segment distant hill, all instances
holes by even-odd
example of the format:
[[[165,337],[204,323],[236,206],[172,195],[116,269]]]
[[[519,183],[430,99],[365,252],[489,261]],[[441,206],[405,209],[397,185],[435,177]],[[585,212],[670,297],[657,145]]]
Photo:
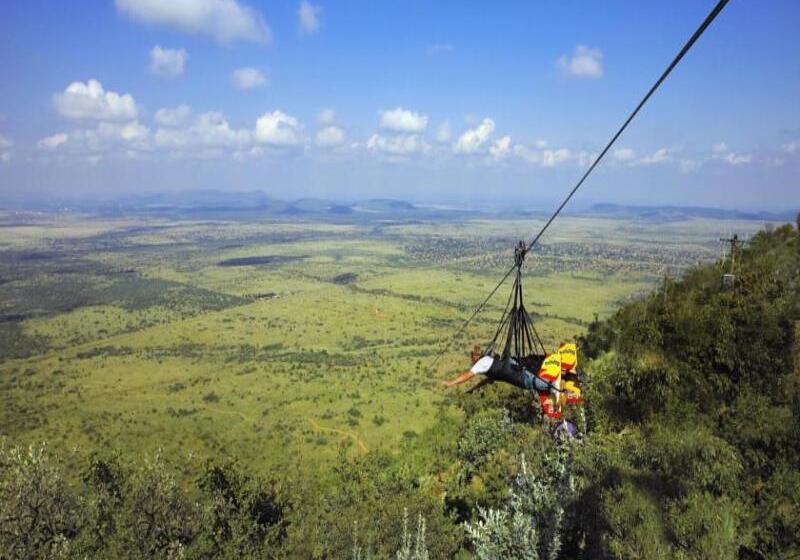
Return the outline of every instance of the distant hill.
[[[405,200],[389,198],[375,198],[358,201],[346,201],[321,198],[301,198],[289,200],[275,198],[262,191],[226,191],[211,189],[191,189],[164,193],[125,195],[117,198],[80,200],[72,199],[56,199],[18,208],[14,210],[75,210],[100,213],[104,215],[124,215],[128,214],[186,216],[209,219],[254,219],[289,216],[304,219],[326,218],[336,220],[401,220],[405,223],[411,220],[467,219],[485,217],[504,217],[512,214],[518,218],[536,218],[549,217],[554,207],[550,206],[527,207],[524,203],[509,207],[497,206],[417,205]],[[641,206],[598,203],[585,210],[566,210],[574,215],[603,217],[625,220],[645,220],[653,222],[670,222],[694,219],[741,220],[754,220],[764,222],[793,222],[798,210],[773,213],[687,206]]]
[[[374,211],[413,211],[418,209],[412,204],[403,200],[389,199],[371,199],[358,204],[358,207],[365,210]]]
[[[695,218],[730,220],[757,220],[783,222],[792,221],[797,211],[788,211],[779,213],[759,212],[745,212],[737,210],[728,210],[715,208],[683,206],[635,206],[601,203],[594,205],[583,213],[591,215],[621,219],[643,219],[655,221],[677,221]]]
[[[291,202],[292,206],[300,211],[314,213],[323,213],[328,212],[334,203],[328,200],[315,198],[304,198]]]
[[[100,205],[111,205],[123,207],[144,208],[176,208],[189,209],[193,208],[242,209],[248,208],[271,209],[278,209],[286,206],[284,202],[270,197],[261,191],[246,191],[230,193],[214,190],[188,190],[182,191],[142,195],[134,195],[122,198],[112,203],[99,202]]]
[[[297,215],[306,214],[311,212],[304,209],[295,205],[289,205],[278,212],[279,214],[286,215]]]
[[[319,198],[303,198],[292,200],[283,200],[271,197],[260,191],[230,192],[214,190],[187,190],[167,193],[128,196],[114,201],[100,201],[71,206],[85,210],[99,211],[106,214],[134,213],[188,215],[195,217],[234,217],[253,218],[269,216],[290,216],[308,218],[316,216],[363,218],[368,220],[377,219],[395,219],[400,215],[405,219],[441,218],[465,213],[416,206],[409,202],[397,199],[370,199],[353,203],[347,203]]]

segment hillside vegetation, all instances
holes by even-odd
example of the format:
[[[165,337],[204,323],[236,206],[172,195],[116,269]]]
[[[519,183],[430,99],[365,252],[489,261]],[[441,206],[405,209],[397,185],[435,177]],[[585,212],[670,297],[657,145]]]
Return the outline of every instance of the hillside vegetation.
[[[595,358],[591,365],[592,409],[597,427],[580,457],[576,474],[581,478],[575,548],[589,557],[660,558],[796,558],[800,552],[800,359],[800,236],[797,229],[789,225],[757,234],[737,256],[738,266],[735,290],[722,289],[720,265],[692,269],[678,282],[667,284],[640,302],[627,305],[606,322],[593,324],[582,341],[583,352]]]
[[[663,559],[797,558],[800,553],[800,278],[800,218],[796,227],[789,225],[759,233],[737,255],[736,289],[724,289],[720,278],[728,263],[693,268],[602,321],[594,321],[579,341],[588,378],[586,409],[568,412],[585,434],[580,439],[554,440],[530,395],[497,384],[477,393],[447,393],[430,428],[406,434],[398,453],[380,449],[353,456],[344,444],[333,469],[313,477],[289,470],[258,477],[225,456],[198,468],[171,457],[120,456],[99,451],[91,458],[53,456],[44,448],[20,449],[7,445],[0,457],[0,558],[356,558]],[[65,475],[65,464],[76,465],[84,472],[79,481]],[[183,474],[199,470],[204,474],[183,484]]]

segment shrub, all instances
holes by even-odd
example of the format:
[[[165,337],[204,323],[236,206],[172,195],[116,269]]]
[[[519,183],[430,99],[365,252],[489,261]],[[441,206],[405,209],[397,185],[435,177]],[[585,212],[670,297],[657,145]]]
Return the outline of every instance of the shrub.
[[[69,550],[69,541],[75,538],[82,525],[83,517],[77,497],[66,484],[60,471],[49,456],[45,444],[37,447],[4,449],[0,447],[0,518],[2,525],[0,532],[0,549],[3,557],[10,560],[36,558],[66,558]]]
[[[117,555],[137,559],[172,558],[180,554],[193,540],[201,529],[200,513],[195,505],[190,502],[170,471],[166,467],[161,456],[157,455],[150,459],[145,459],[144,464],[133,472],[125,488],[125,498],[118,518]]]

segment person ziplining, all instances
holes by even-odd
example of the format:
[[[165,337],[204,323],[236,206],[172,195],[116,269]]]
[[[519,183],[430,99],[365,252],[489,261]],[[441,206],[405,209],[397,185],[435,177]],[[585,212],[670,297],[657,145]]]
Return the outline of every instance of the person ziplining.
[[[515,248],[514,257],[515,278],[513,287],[493,338],[483,351],[477,346],[472,351],[472,367],[450,380],[444,382],[445,387],[453,387],[462,384],[479,375],[484,378],[473,390],[496,381],[504,382],[525,390],[537,392],[543,413],[552,418],[560,420],[564,404],[578,404],[582,402],[580,383],[577,374],[577,349],[574,343],[562,343],[557,351],[548,354],[525,307],[522,283],[522,268],[527,251],[525,243],[521,240]],[[499,354],[496,349],[502,340],[504,344]]]
[[[537,392],[543,412],[550,418],[561,419],[564,404],[582,404],[581,384],[577,372],[576,347],[575,343],[562,343],[556,352],[546,355],[537,372],[534,373],[513,357],[505,360],[496,354],[484,355],[477,349],[472,352],[473,366],[452,379],[442,382],[448,388],[463,384],[477,376],[482,376],[485,382],[501,381],[525,390]]]

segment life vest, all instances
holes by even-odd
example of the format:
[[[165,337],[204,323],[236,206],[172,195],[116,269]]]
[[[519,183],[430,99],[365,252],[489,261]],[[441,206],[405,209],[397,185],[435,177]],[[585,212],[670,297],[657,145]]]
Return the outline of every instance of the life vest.
[[[561,357],[561,389],[564,390],[566,402],[570,404],[578,404],[582,403],[582,398],[580,382],[576,371],[577,365],[577,348],[575,343],[562,343],[559,347],[559,353]]]
[[[538,372],[538,376],[552,385],[559,390],[561,382],[562,366],[561,357],[559,352],[555,352],[546,356]],[[554,401],[553,397],[550,390],[538,392],[539,401],[545,414],[549,417],[555,419],[560,419],[562,415],[561,410],[560,403]]]
[[[577,365],[577,348],[575,343],[562,343],[559,347],[558,351],[561,358],[561,368],[563,372],[575,372]]]

